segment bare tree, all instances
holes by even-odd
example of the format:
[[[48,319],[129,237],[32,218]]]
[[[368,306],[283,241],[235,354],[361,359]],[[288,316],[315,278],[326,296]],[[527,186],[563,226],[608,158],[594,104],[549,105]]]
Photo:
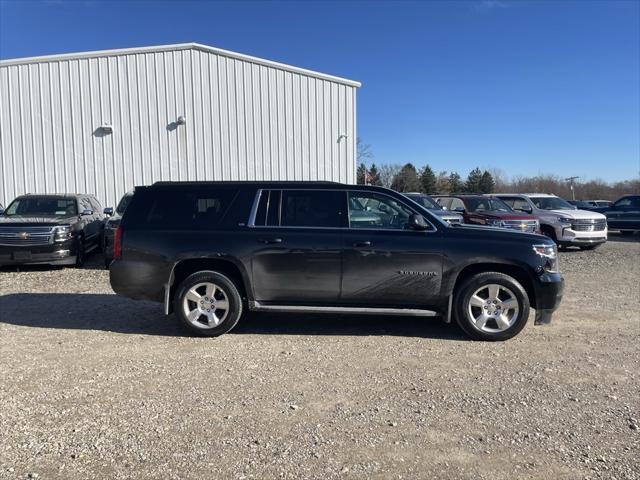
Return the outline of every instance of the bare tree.
[[[378,167],[379,177],[381,184],[385,187],[390,188],[392,184],[394,178],[400,170],[401,170],[402,166],[398,164],[380,164]]]
[[[358,165],[362,164],[366,164],[369,159],[373,158],[373,154],[372,149],[370,144],[365,144],[360,137],[357,137],[356,142],[356,160]]]

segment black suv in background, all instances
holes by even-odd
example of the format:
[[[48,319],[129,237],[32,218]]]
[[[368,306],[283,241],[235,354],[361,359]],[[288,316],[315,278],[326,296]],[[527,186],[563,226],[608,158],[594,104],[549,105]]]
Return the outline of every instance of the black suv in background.
[[[123,215],[133,195],[134,191],[129,191],[122,197],[115,210],[111,207],[105,208],[103,212],[108,219],[105,221],[104,228],[102,248],[104,254],[105,266],[107,269],[113,259],[113,242],[115,233],[120,224]]]
[[[79,194],[27,194],[16,198],[0,216],[0,265],[31,264],[73,265],[82,266],[86,254],[100,247],[104,216],[100,204],[93,195]]]
[[[467,334],[476,339],[503,340],[516,335],[527,323],[530,307],[536,308],[536,323],[547,323],[559,304],[564,284],[558,269],[556,245],[549,239],[540,235],[470,226],[450,226],[401,194],[379,187],[313,182],[199,182],[193,183],[159,183],[146,187],[137,187],[114,238],[114,260],[110,266],[110,280],[115,293],[132,298],[164,302],[166,315],[174,311],[183,324],[200,335],[217,336],[234,328],[245,308],[256,311],[349,313],[383,315],[443,316],[447,322],[454,318]]]

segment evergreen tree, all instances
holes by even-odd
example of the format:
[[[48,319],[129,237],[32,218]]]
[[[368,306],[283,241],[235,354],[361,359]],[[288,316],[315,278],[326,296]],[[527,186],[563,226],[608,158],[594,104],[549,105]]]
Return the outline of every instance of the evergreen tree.
[[[486,194],[488,193],[492,193],[495,187],[495,182],[492,175],[489,171],[485,170],[482,175],[479,184],[479,191]]]
[[[469,174],[466,181],[465,187],[467,192],[474,193],[480,192],[480,183],[482,179],[483,174],[479,168],[474,168]]]
[[[391,188],[399,192],[415,192],[420,191],[420,181],[415,167],[410,163],[406,163],[394,177],[392,183]]]
[[[380,173],[379,173],[375,164],[372,164],[370,169],[369,170],[370,181],[369,182],[370,185],[378,186],[382,186],[382,182],[380,177]]]
[[[437,188],[437,180],[435,174],[429,165],[425,165],[421,172],[420,176],[420,180],[422,188],[422,191],[428,194],[436,192]]]
[[[463,191],[465,186],[461,179],[460,175],[456,172],[452,172],[449,176],[448,183],[449,183],[448,187],[450,193],[459,193]]]

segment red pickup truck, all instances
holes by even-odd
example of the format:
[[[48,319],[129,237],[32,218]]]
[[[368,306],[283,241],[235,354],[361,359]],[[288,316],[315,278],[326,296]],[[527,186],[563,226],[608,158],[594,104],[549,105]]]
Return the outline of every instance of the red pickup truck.
[[[535,216],[514,211],[500,199],[490,196],[466,194],[453,194],[451,195],[434,195],[433,197],[444,209],[461,214],[465,224],[483,225],[487,226],[513,229],[525,232],[534,233],[540,233],[540,228],[539,221]]]

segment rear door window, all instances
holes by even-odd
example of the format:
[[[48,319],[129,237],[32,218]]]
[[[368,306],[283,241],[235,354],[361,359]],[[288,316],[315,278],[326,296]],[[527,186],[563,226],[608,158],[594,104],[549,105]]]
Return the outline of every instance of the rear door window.
[[[344,191],[321,190],[282,190],[280,213],[280,225],[284,227],[308,227],[337,228],[345,226],[346,195]]]

